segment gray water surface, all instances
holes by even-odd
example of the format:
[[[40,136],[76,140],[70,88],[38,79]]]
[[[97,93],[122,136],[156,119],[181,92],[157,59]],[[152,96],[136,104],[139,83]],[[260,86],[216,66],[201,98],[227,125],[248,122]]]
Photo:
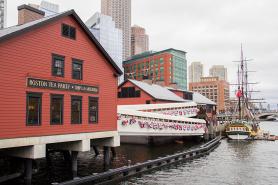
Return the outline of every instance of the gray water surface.
[[[233,185],[278,185],[278,141],[234,141],[222,140],[220,146],[207,156],[200,158],[191,162],[181,164],[176,166],[172,166],[161,170],[138,177],[135,177],[121,184],[125,185],[137,185],[141,184],[162,185],[182,185],[186,184],[193,185],[218,185],[222,184]],[[263,130],[267,130],[274,134],[278,135],[278,122],[265,122],[260,124],[260,126]]]
[[[222,184],[235,185],[278,185],[278,141],[229,141],[224,138],[219,146],[207,156],[188,162],[170,166],[144,174],[140,177],[135,177],[119,184],[124,185],[139,185],[143,184],[158,185],[181,185],[185,184],[192,185],[218,185]],[[116,149],[117,153],[117,157],[113,159],[110,168],[117,168],[128,164],[128,159],[133,164],[175,153],[180,151],[184,151],[201,143],[187,140],[182,144],[173,143],[160,146],[132,145],[122,145]],[[61,153],[57,152],[52,154],[48,163],[45,159],[38,161],[39,171],[33,175],[33,185],[48,185],[54,182],[63,182],[72,178],[70,168],[70,164],[64,160]],[[78,177],[90,175],[94,173],[100,173],[106,170],[103,165],[103,159],[102,150],[100,155],[96,157],[92,149],[92,152],[80,153],[78,157]],[[272,134],[278,135],[278,122],[265,122],[260,125],[262,129],[271,131]],[[23,179],[4,183],[7,185],[24,184]]]

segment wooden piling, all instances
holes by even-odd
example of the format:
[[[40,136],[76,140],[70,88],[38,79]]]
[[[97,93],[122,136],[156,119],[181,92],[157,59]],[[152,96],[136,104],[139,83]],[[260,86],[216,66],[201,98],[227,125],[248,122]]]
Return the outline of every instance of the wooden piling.
[[[31,185],[32,183],[32,159],[25,159],[25,184],[27,185]]]
[[[106,166],[110,165],[110,147],[104,146],[104,163]]]
[[[72,174],[73,178],[77,177],[77,161],[78,151],[72,151],[71,154],[71,159],[72,165],[71,163],[72,170]]]

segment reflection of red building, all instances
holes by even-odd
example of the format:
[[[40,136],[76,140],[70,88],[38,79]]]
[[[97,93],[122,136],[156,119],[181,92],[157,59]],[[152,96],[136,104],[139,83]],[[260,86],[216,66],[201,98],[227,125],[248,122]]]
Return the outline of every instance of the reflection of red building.
[[[21,149],[30,153],[24,158],[34,158],[45,157],[45,144],[63,142],[71,142],[61,148],[78,151],[86,151],[90,149],[90,139],[101,138],[112,138],[117,137],[117,122],[116,118],[117,112],[116,104],[117,78],[121,71],[94,37],[74,11],[72,10],[2,30],[0,30],[0,49],[1,63],[0,81],[1,85],[0,98],[1,103],[0,110],[0,148],[18,147],[29,146]],[[19,11],[36,13],[40,11],[25,5],[20,7]],[[112,142],[111,146],[118,145]]]
[[[148,104],[165,103],[183,102],[187,101],[183,99],[178,96],[177,95],[166,88],[159,85],[133,80],[127,80],[121,84],[118,88],[118,105],[122,105],[141,104]]]

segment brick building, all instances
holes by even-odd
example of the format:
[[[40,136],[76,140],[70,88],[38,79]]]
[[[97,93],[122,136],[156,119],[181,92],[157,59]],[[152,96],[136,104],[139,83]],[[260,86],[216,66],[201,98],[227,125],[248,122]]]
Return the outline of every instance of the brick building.
[[[151,51],[136,55],[133,56],[127,60],[123,62],[124,71],[125,73],[125,79],[130,79],[141,80],[148,79],[153,81],[151,82],[167,86],[171,86],[172,84],[176,84],[178,88],[185,90],[187,89],[187,67],[186,52],[170,48],[162,51],[156,52]]]
[[[201,82],[197,82],[189,83],[189,89],[192,91],[197,92],[203,95],[214,102],[218,103],[217,104],[217,110],[218,112],[225,111],[228,105],[229,99],[229,83],[223,80],[219,80],[219,77],[202,77],[201,80]]]

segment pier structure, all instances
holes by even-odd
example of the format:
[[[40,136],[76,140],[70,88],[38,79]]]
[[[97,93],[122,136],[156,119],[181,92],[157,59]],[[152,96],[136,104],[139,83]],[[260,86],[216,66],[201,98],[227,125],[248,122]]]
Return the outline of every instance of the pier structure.
[[[196,116],[198,111],[196,103],[192,102],[188,102],[184,103],[176,103],[154,104],[132,105],[118,105],[118,131],[121,138],[121,142],[128,143],[146,144],[150,144],[160,142],[162,143],[177,138],[189,136],[203,136],[207,130],[206,121],[202,119],[190,118]]]
[[[151,123],[145,128],[141,123],[140,129],[135,126],[138,124],[129,124],[125,125],[128,120],[118,120],[118,127],[121,138],[121,142],[135,143],[140,144],[150,144],[170,142],[171,141],[186,136],[198,137],[203,134],[193,132],[189,133],[189,130],[193,129],[192,123],[206,123],[205,125],[200,124],[203,128],[206,138],[213,137],[215,136],[214,131],[210,125],[213,125],[213,120],[215,117],[216,103],[210,100],[204,96],[198,93],[179,89],[176,88],[174,83],[172,87],[167,87],[162,84],[154,84],[151,79],[140,81],[132,79],[128,79],[118,86],[118,117],[122,118],[125,117],[135,117],[138,123],[145,122],[141,119],[147,120]],[[168,129],[168,125],[177,126],[179,122],[183,122],[183,129],[174,131],[175,130]],[[157,124],[159,125],[163,124],[168,133],[166,133],[162,128],[156,129]],[[152,131],[147,127],[152,127],[154,123],[156,131]],[[182,118],[189,118],[194,117],[194,119],[185,120]],[[196,117],[197,117],[203,122],[197,122]],[[202,115],[196,113],[200,110]],[[182,120],[175,120],[180,118]]]

